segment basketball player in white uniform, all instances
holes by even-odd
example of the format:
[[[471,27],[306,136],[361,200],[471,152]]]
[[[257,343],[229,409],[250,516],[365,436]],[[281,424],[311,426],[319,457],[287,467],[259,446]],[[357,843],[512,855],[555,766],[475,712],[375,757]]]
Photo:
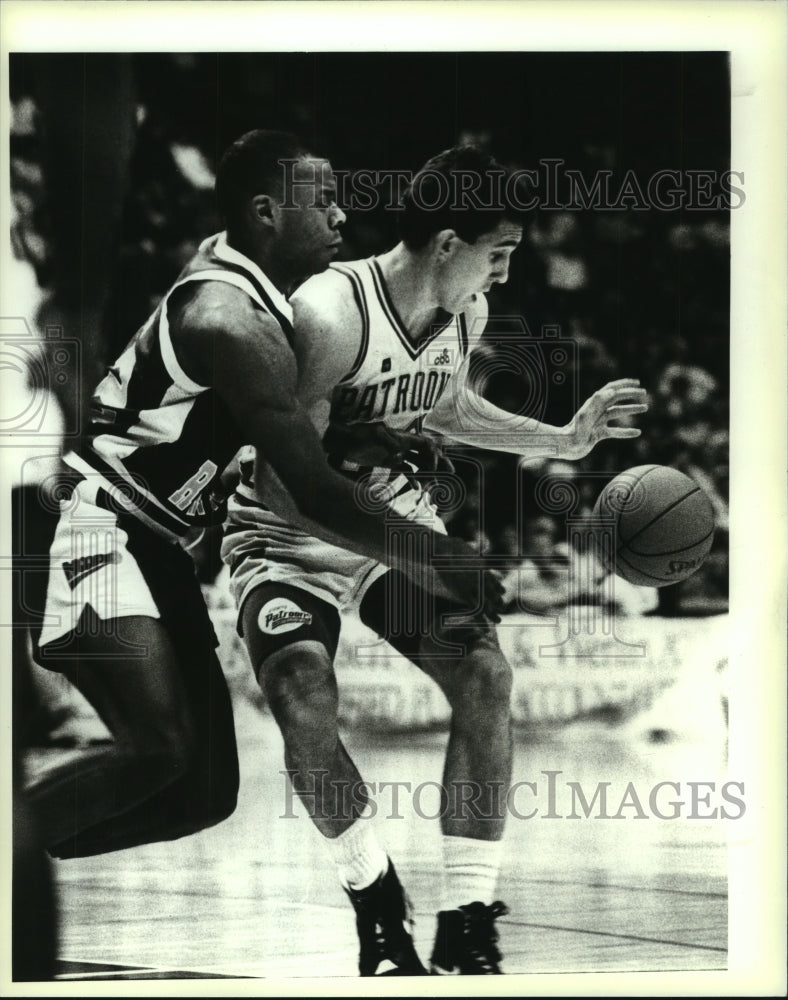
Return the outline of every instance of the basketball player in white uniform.
[[[228,231],[206,240],[151,317],[99,382],[83,446],[64,455],[64,468],[43,518],[19,518],[37,531],[21,543],[25,556],[40,555],[48,571],[24,573],[21,604],[39,610],[31,628],[37,662],[64,674],[88,698],[110,730],[115,741],[49,772],[31,791],[52,856],[89,855],[182,836],[222,820],[235,809],[238,768],[230,699],[215,651],[216,640],[187,549],[205,525],[223,522],[226,506],[222,473],[242,446],[251,441],[282,478],[305,523],[371,557],[389,559],[385,520],[357,509],[352,483],[330,468],[312,423],[296,397],[296,360],[292,351],[292,312],[287,296],[299,281],[326,268],[337,254],[344,215],[337,205],[331,167],[290,135],[258,131],[243,136],[225,154],[217,175],[217,197]],[[425,567],[435,585],[462,595],[478,590],[478,573],[444,582],[440,570]],[[280,160],[293,160],[291,191]],[[436,539],[445,555],[461,551]]]
[[[402,575],[304,534],[283,515],[282,485],[260,456],[253,471],[249,464],[231,503],[223,547],[239,612],[239,624],[261,687],[283,734],[287,771],[337,864],[339,877],[355,908],[360,942],[359,972],[373,976],[388,961],[393,975],[426,972],[413,946],[407,900],[392,863],[373,833],[361,777],[340,739],[337,724],[338,697],[333,665],[340,625],[339,608],[355,605],[362,620],[437,681],[453,708],[443,781],[446,798],[441,818],[445,864],[443,897],[430,969],[435,974],[493,974],[501,972],[494,920],[507,910],[495,897],[511,762],[510,708],[511,670],[499,648],[492,623],[474,608],[432,597]],[[434,157],[415,177],[401,213],[402,243],[378,258],[335,266],[304,284],[294,296],[295,349],[299,360],[299,394],[322,432],[333,462],[365,487],[368,503],[388,504],[393,516],[445,530],[421,475],[407,459],[393,468],[381,460],[371,435],[355,437],[359,428],[383,425],[398,433],[425,426],[464,442],[537,456],[529,442],[538,430],[547,454],[578,458],[604,437],[637,437],[638,429],[609,426],[609,421],[645,410],[644,393],[632,379],[610,384],[586,402],[570,427],[561,430],[507,414],[476,396],[466,382],[469,355],[486,324],[488,288],[508,278],[509,259],[522,238],[522,219],[515,207],[501,200],[496,211],[439,203],[435,192],[458,190],[451,180],[459,172],[484,179],[500,169],[483,151],[459,147]],[[456,406],[471,399],[473,419],[457,421]],[[443,620],[464,611],[465,625]],[[460,379],[459,397],[450,381]]]

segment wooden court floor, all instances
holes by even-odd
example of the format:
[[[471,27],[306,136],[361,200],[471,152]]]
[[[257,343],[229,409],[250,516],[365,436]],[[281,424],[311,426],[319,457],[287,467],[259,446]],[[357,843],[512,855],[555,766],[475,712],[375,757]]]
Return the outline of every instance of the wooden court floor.
[[[514,780],[533,782],[519,789],[508,824],[499,894],[511,911],[499,921],[505,972],[514,974],[725,970],[727,962],[727,855],[725,827],[717,820],[690,818],[690,780],[724,782],[724,747],[622,732],[600,723],[516,741]],[[182,841],[54,864],[60,919],[59,979],[65,983],[117,980],[236,979],[240,981],[356,976],[356,940],[352,911],[327,861],[324,846],[284,783],[280,736],[271,719],[245,702],[237,710],[242,786],[237,812],[223,824]],[[440,845],[437,792],[427,783],[439,781],[445,735],[438,733],[395,737],[356,732],[347,735],[348,745],[367,781],[410,781],[395,807],[390,792],[376,794],[378,832],[392,856],[415,906],[417,946],[426,960],[431,946],[440,885]],[[659,819],[649,809],[649,793],[659,780],[678,783],[661,789],[657,808],[669,814],[671,800],[683,803],[677,819]],[[571,788],[580,788],[592,808],[586,816]],[[605,782],[606,809],[591,799]]]

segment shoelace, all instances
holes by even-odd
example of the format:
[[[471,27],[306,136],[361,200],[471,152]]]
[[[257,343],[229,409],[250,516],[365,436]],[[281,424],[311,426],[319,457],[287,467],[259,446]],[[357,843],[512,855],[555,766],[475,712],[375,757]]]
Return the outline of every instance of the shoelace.
[[[377,964],[387,959],[396,963],[398,956],[397,951],[399,946],[406,943],[398,939],[398,935],[407,935],[400,922],[396,919],[384,922],[373,908],[374,903],[362,904],[359,909],[357,925],[361,947],[371,965],[373,953],[377,959]],[[409,906],[406,901],[406,914],[405,919],[409,921]]]
[[[385,932],[380,922],[376,920],[375,922],[365,929],[364,940],[361,945],[367,953],[367,957],[371,962],[373,953],[377,957],[378,963],[386,958],[386,937]]]
[[[475,969],[486,972],[498,971],[498,964],[503,958],[497,946],[498,934],[494,926],[494,919],[509,913],[508,907],[502,901],[497,901],[482,910],[466,911],[466,923],[464,933],[468,956]]]
[[[383,929],[369,907],[362,905],[358,906],[357,917],[357,929],[359,936],[361,964],[361,974],[371,974],[385,957],[385,939]]]

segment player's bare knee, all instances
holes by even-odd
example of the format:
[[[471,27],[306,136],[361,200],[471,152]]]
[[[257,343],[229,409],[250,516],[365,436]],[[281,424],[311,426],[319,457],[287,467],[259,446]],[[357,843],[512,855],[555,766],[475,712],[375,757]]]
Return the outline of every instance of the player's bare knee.
[[[326,650],[314,643],[300,643],[278,651],[267,658],[258,675],[263,692],[274,716],[282,728],[306,731],[335,726],[338,704],[337,685],[331,661]]]
[[[482,709],[499,712],[508,711],[510,703],[513,681],[512,668],[498,649],[477,649],[468,656],[464,660],[453,673],[447,695],[453,710],[455,718],[467,716],[471,721],[478,720]]]

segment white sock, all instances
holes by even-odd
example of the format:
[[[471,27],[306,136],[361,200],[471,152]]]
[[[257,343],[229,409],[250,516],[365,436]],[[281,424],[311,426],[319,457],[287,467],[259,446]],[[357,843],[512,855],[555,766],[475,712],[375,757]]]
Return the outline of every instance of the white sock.
[[[444,877],[442,910],[455,909],[475,901],[489,905],[494,899],[502,855],[502,841],[493,841],[443,835]]]
[[[336,838],[325,838],[334,859],[342,886],[358,889],[364,888],[372,884],[388,867],[388,856],[379,844],[371,821],[372,811],[368,804],[361,814],[348,829]]]

